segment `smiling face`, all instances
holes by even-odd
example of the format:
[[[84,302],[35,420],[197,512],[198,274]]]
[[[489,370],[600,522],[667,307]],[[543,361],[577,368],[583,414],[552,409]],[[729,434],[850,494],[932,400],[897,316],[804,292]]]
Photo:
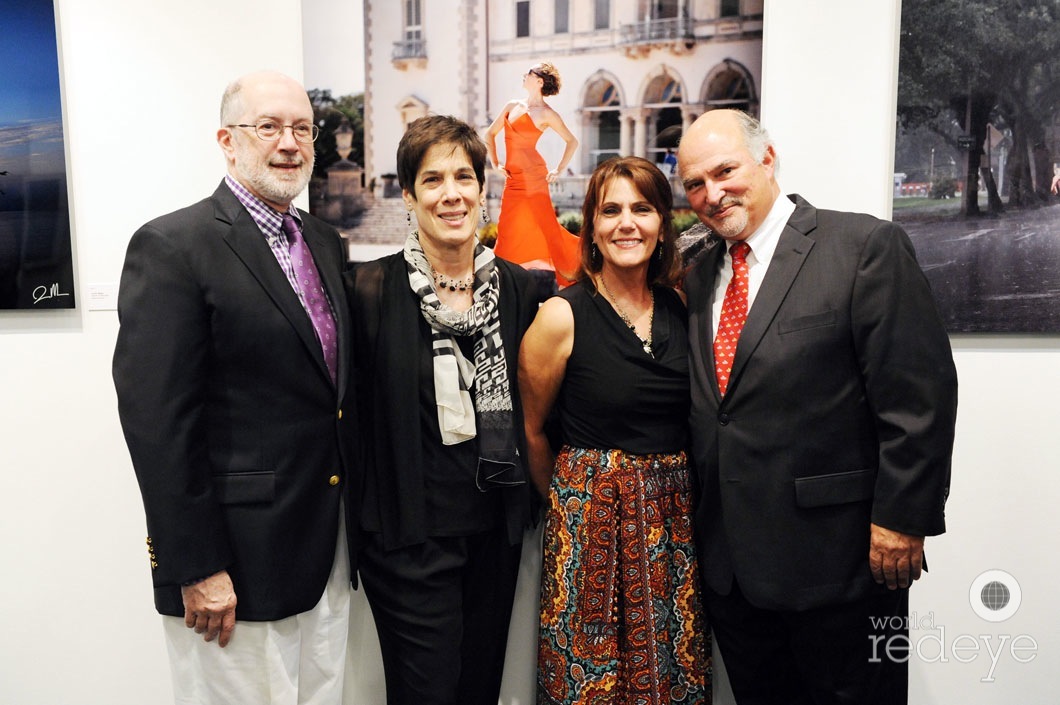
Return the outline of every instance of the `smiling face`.
[[[222,127],[218,132],[218,141],[226,156],[229,174],[260,199],[278,211],[285,211],[296,196],[304,190],[310,179],[314,161],[314,144],[296,142],[291,129],[283,129],[279,141],[260,140],[252,127]],[[240,80],[241,88],[227,104],[229,108],[222,117],[225,125],[240,124],[255,125],[265,121],[281,125],[313,125],[313,111],[305,90],[294,80],[280,74],[264,73],[245,77]]]
[[[603,188],[603,195],[593,220],[593,241],[602,255],[604,267],[628,268],[647,267],[658,243],[662,220],[660,213],[637,189],[630,179],[623,177],[615,177]]]
[[[765,146],[761,158],[757,160],[747,146],[743,131],[730,111],[711,111],[695,122],[681,140],[678,157],[680,172],[690,206],[705,224],[719,236],[730,241],[745,240],[756,231],[768,214],[780,192],[774,177],[776,153],[771,145]]]
[[[452,143],[436,143],[427,150],[417,171],[412,192],[404,188],[403,195],[407,207],[414,213],[425,250],[432,246],[439,249],[459,248],[465,246],[473,240],[477,229],[480,210],[483,200],[482,190],[471,161],[463,148]]]

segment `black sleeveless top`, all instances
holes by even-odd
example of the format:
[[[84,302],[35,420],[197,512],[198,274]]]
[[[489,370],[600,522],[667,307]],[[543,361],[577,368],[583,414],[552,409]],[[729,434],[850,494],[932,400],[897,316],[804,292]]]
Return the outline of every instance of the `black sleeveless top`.
[[[665,287],[654,287],[655,306],[652,334],[654,359],[644,351],[642,343],[623,321],[606,298],[582,281],[558,293],[572,306],[574,318],[574,343],[556,403],[563,442],[580,448],[620,449],[633,454],[667,453],[685,449],[688,437],[687,427],[690,402],[687,321],[686,308],[675,291]]]

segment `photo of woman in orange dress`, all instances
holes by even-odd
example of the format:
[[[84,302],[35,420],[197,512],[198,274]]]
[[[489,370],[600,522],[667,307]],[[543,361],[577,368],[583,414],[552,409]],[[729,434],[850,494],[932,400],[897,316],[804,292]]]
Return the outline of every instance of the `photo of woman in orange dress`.
[[[548,63],[537,63],[522,76],[527,98],[509,101],[488,129],[486,142],[490,161],[494,167],[504,172],[507,178],[502,198],[495,255],[531,269],[555,270],[557,283],[564,286],[571,282],[579,264],[579,239],[559,225],[549,193],[549,186],[567,167],[579,143],[557,112],[546,104],[544,97],[558,94],[561,78],[555,67]],[[538,139],[549,129],[554,130],[565,143],[565,150],[555,169],[550,170],[537,148]],[[503,129],[505,142],[505,161],[501,165],[496,148],[496,137]]]

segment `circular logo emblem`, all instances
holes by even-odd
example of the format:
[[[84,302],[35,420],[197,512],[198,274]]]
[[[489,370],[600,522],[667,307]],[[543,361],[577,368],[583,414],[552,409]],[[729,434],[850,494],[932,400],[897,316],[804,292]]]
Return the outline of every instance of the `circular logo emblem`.
[[[1012,575],[1002,570],[994,569],[983,572],[972,581],[969,591],[969,600],[972,608],[976,615],[988,622],[1002,622],[1013,616],[1018,609],[1022,599],[1022,592],[1018,582]]]

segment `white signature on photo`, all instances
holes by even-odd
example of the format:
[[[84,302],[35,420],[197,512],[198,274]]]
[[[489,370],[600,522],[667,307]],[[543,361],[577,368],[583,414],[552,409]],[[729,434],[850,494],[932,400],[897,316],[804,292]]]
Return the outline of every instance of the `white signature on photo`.
[[[35,288],[32,293],[33,304],[36,305],[42,301],[54,298],[68,296],[71,294],[60,292],[59,283],[55,282],[49,286],[42,285]]]

